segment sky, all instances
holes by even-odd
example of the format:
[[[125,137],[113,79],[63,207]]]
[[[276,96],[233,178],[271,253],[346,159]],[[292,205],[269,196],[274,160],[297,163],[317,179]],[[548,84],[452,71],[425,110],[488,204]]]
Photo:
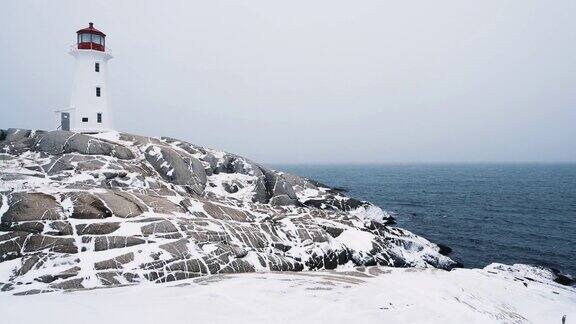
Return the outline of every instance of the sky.
[[[92,22],[108,36],[106,42],[115,57],[109,63],[109,88],[116,130],[150,136],[170,136],[197,144],[236,153],[264,163],[409,163],[432,162],[576,162],[576,0],[390,1],[291,0],[131,1],[21,1],[3,1],[0,16],[0,128],[53,129],[53,110],[68,108],[75,60],[67,52],[76,39],[75,32]]]

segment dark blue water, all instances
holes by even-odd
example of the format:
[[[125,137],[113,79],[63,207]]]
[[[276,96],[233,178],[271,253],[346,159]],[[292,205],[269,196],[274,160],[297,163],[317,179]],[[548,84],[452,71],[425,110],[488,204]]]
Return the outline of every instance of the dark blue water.
[[[398,226],[408,229],[433,241],[449,245],[454,251],[451,257],[464,263],[465,267],[482,267],[492,262],[537,264],[552,267],[576,275],[576,164],[443,164],[420,165],[274,165],[273,168],[317,180],[331,186],[346,188],[350,196],[369,201],[392,213],[396,217]]]

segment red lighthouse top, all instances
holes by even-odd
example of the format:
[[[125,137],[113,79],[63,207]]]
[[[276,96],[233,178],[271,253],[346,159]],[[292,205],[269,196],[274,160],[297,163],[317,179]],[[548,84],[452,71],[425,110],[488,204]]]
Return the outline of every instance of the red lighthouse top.
[[[100,51],[105,51],[105,34],[97,29],[93,27],[93,23],[91,21],[88,27],[77,31],[77,49],[88,49]]]

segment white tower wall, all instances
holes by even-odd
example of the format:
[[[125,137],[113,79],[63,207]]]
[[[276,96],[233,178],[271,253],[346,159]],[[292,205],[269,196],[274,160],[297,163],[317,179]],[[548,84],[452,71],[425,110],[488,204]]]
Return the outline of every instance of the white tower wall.
[[[110,105],[109,97],[110,93],[107,80],[107,61],[113,57],[109,53],[95,50],[74,48],[69,52],[75,59],[75,71],[70,104],[70,131],[89,133],[109,131],[113,129],[113,122]],[[96,63],[99,63],[99,72],[96,72]],[[100,97],[97,96],[97,88],[100,88]],[[98,121],[98,114],[101,114],[101,122]]]

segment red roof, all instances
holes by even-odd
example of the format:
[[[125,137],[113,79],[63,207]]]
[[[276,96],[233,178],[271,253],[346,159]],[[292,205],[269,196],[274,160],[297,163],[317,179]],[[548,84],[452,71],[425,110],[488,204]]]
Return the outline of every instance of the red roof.
[[[104,37],[106,36],[104,33],[93,27],[93,23],[91,21],[89,24],[89,27],[82,29],[78,30],[77,33],[77,34],[86,33],[100,35]]]

